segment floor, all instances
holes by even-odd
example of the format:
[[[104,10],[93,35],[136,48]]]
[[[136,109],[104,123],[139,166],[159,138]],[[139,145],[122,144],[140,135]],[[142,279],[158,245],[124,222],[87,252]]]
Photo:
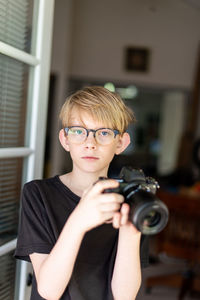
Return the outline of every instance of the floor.
[[[151,293],[147,293],[145,287],[145,281],[147,277],[158,275],[175,273],[184,272],[186,269],[186,263],[183,261],[176,260],[164,256],[159,259],[159,262],[150,264],[149,268],[143,269],[143,273],[142,275],[143,279],[142,281],[142,285],[138,294],[136,300],[178,300],[178,289],[174,288],[158,286],[152,288]],[[194,296],[188,295],[185,296],[184,300],[195,300],[200,299],[200,294],[198,294]]]

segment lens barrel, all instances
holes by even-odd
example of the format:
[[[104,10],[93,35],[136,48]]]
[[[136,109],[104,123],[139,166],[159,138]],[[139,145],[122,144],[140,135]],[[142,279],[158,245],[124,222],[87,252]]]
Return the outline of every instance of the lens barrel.
[[[163,230],[167,223],[169,214],[168,211],[167,206],[154,195],[153,193],[145,191],[138,191],[127,201],[130,205],[130,212],[129,217],[130,221],[134,224],[139,231],[146,235],[151,235],[156,234]]]

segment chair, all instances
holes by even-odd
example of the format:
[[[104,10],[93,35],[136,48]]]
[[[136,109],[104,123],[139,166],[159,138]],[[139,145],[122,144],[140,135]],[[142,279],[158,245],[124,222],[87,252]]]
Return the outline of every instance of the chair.
[[[157,196],[168,206],[170,214],[168,225],[162,232],[155,236],[157,253],[165,253],[170,256],[186,260],[188,264],[187,272],[183,274],[174,274],[150,277],[146,279],[146,290],[151,291],[154,286],[170,286],[179,288],[178,300],[184,299],[185,295],[188,293],[200,292],[200,277],[195,273],[194,268],[196,265],[200,263],[200,196],[189,196],[185,194],[175,194],[160,190]]]

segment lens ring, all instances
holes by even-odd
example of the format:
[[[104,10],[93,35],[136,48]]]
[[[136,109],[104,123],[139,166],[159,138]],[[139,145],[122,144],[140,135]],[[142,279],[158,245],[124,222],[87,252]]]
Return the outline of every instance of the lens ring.
[[[151,235],[156,234],[163,230],[166,225],[168,221],[168,210],[165,204],[158,200],[154,200],[156,201],[146,203],[137,207],[135,207],[133,218],[133,222],[139,231],[140,231],[144,234]],[[144,224],[144,221],[146,217],[149,213],[153,211],[160,215],[157,223],[153,226],[148,226],[148,224]]]

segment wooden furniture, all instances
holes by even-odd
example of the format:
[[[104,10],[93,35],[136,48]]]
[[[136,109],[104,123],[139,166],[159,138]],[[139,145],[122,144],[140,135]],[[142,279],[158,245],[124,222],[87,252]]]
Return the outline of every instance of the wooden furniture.
[[[182,274],[174,274],[150,277],[146,281],[146,288],[149,292],[154,286],[170,286],[179,288],[178,300],[182,300],[187,293],[191,293],[195,291],[200,292],[200,278],[195,274],[194,267],[195,266],[200,263],[200,196],[187,196],[183,194],[174,194],[160,190],[157,196],[168,206],[170,214],[168,225],[162,232],[155,236],[156,242],[157,253],[166,253],[168,256],[185,259],[187,261],[188,269],[186,273]]]

